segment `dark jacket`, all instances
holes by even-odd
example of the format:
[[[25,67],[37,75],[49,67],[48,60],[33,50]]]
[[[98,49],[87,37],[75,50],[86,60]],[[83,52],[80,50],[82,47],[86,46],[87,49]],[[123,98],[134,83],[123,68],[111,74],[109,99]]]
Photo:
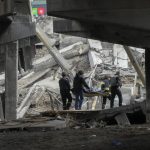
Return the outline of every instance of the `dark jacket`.
[[[83,87],[88,88],[86,89],[90,89],[86,82],[85,83],[85,79],[82,77],[80,77],[77,73],[76,75],[73,82],[73,92],[76,93],[74,94],[79,93],[83,91]]]
[[[112,77],[111,81],[114,81],[112,82],[111,83],[111,87],[113,88],[117,88],[122,86],[121,77],[117,75],[113,77]]]
[[[70,92],[70,85],[69,80],[65,78],[61,78],[59,81],[60,93],[66,93]]]

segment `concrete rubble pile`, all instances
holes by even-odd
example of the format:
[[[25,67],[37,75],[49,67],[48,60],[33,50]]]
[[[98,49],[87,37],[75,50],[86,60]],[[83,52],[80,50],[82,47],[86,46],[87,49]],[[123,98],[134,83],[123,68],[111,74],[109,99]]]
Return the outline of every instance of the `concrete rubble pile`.
[[[123,84],[122,91],[124,99],[123,105],[127,105],[136,101],[132,99],[138,98],[139,101],[144,100],[145,95],[144,90],[142,83],[138,77],[136,72],[131,64],[125,51],[123,46],[117,44],[107,43],[99,41],[88,39],[57,34],[53,33],[52,28],[52,18],[48,17],[47,18],[43,18],[37,22],[37,33],[42,42],[36,44],[36,55],[32,63],[33,69],[25,73],[19,77],[18,84],[18,93],[17,114],[17,118],[22,118],[26,116],[31,116],[38,115],[42,112],[53,110],[62,110],[62,104],[59,91],[59,87],[58,82],[61,76],[62,70],[64,70],[72,75],[72,80],[75,73],[79,70],[84,70],[85,76],[87,77],[87,81],[91,88],[94,86],[92,82],[93,79],[99,82],[102,80],[105,75],[112,76],[118,69],[121,73]],[[101,109],[101,98],[97,99],[98,98],[85,98],[83,106],[83,110],[87,110]],[[132,48],[134,53],[136,54],[137,59],[140,63],[140,64],[144,71],[143,61],[144,63],[144,58],[143,51]],[[0,77],[1,91],[4,91],[4,73]],[[71,107],[72,111],[74,108],[74,100]],[[109,108],[109,101],[108,103],[105,108]],[[140,61],[142,58],[142,63]]]
[[[34,73],[24,79],[20,79],[19,83],[23,82],[23,80],[27,80],[24,82],[28,85],[19,85],[22,90],[21,90],[18,103],[21,101],[28,99],[31,102],[27,102],[21,107],[19,106],[17,111],[18,113],[18,118],[22,118],[25,114],[25,113],[20,110],[24,111],[22,107],[26,107],[26,114],[27,115],[36,115],[42,112],[50,110],[62,110],[62,104],[59,91],[58,81],[61,76],[61,69],[57,64],[53,57],[49,53],[48,51],[43,45],[40,52],[44,50],[44,56],[42,55],[33,61],[33,67]],[[129,104],[131,100],[133,93],[133,85],[136,73],[132,67],[125,68],[118,66],[114,64],[112,56],[113,54],[113,50],[109,49],[103,48],[101,42],[97,41],[90,40],[80,41],[66,47],[65,48],[61,45],[68,45],[63,43],[68,37],[63,35],[60,39],[60,47],[63,47],[59,51],[66,60],[72,67],[72,71],[75,72],[78,70],[83,70],[88,78],[91,74],[96,66],[97,66],[94,73],[92,77],[98,80],[102,80],[105,75],[112,75],[119,69],[121,73],[124,86],[123,87],[123,96],[125,97],[125,101],[124,105]],[[87,100],[85,97],[85,102],[82,109],[87,110]],[[88,109],[91,109],[93,102],[89,100]],[[22,93],[26,90],[25,95],[23,100]],[[40,75],[39,76],[36,81],[36,74]],[[99,45],[99,47],[94,47],[95,45]],[[107,108],[109,108],[109,104],[107,104]],[[75,39],[72,37],[72,41]],[[97,42],[96,44],[93,42]],[[141,84],[140,82],[139,80],[139,84]],[[89,82],[89,80],[86,81]],[[32,78],[33,75],[33,80]]]

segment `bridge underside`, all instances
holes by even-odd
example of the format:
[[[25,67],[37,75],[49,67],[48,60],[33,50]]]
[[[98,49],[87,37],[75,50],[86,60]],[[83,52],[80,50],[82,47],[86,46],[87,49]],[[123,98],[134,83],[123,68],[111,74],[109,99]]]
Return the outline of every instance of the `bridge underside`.
[[[0,45],[3,44],[9,43],[14,41],[28,37],[35,35],[35,28],[34,23],[31,22],[31,19],[29,5],[29,1],[27,0],[6,0],[4,1],[0,1]]]
[[[150,1],[146,0],[140,1],[142,0],[128,0],[124,1],[116,0],[88,0],[47,0],[48,10],[48,15],[68,19],[71,21],[66,21],[58,20],[54,25],[54,31],[67,34],[92,38],[110,42],[124,44],[132,46],[143,47],[150,47],[149,41],[150,39]],[[70,20],[76,20],[76,22]]]
[[[113,25],[105,23],[102,24],[98,23],[93,24],[89,22],[85,22],[69,20],[60,19],[54,21],[54,32],[64,34],[75,36],[83,37],[88,38],[104,41],[108,42],[121,44],[124,45],[139,47],[146,48],[146,47],[150,47],[150,32],[149,32],[145,30],[138,30],[134,28],[125,27],[117,25]]]

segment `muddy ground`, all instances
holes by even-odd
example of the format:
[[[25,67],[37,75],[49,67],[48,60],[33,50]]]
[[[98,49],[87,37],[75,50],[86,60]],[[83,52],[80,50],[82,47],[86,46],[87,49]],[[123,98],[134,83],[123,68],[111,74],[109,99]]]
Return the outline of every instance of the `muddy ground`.
[[[0,150],[117,150],[115,149],[122,150],[150,150],[150,126],[143,127],[133,127],[133,125],[131,129],[131,127],[126,128],[110,127],[105,128],[89,129],[66,129],[47,131],[46,130],[42,131],[14,131],[4,132],[0,133]]]

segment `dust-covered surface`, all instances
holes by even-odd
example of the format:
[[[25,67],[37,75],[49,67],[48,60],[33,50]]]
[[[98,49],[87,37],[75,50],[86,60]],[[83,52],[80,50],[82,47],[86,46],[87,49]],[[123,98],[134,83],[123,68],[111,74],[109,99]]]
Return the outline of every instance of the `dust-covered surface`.
[[[33,150],[117,150],[115,149],[122,150],[149,150],[150,148],[150,141],[149,143],[150,135],[150,130],[149,125],[145,125],[147,126],[136,126],[128,127],[124,128],[112,127],[93,129],[67,129],[48,131],[44,130],[35,132],[23,131],[18,132],[18,131],[0,133],[0,144],[1,150],[28,150],[26,149]]]

